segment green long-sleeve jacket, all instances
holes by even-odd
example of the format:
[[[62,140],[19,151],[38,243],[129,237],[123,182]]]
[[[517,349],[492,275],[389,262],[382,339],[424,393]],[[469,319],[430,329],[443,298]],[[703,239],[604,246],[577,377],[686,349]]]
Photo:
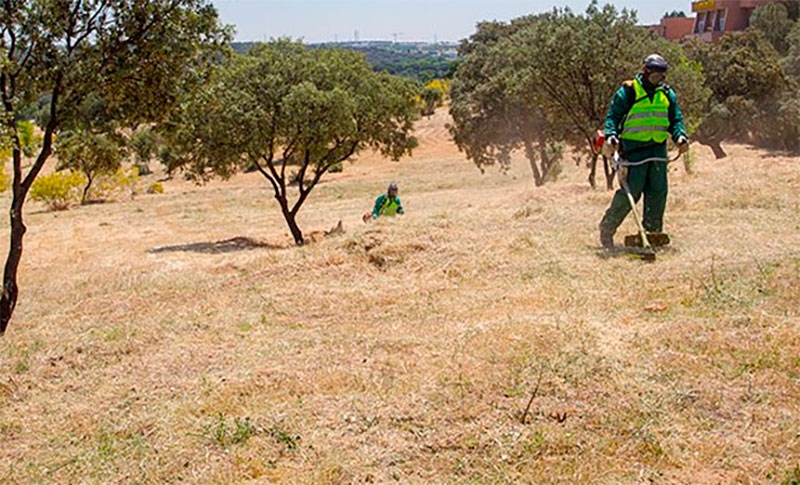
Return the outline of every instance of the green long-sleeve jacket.
[[[373,218],[376,218],[382,215],[386,215],[405,214],[399,197],[397,196],[392,200],[388,194],[382,194],[376,199],[372,214]]]
[[[634,87],[625,82],[614,96],[605,121],[605,132],[606,140],[611,135],[619,137],[625,118],[636,100]],[[667,143],[641,142],[626,140],[621,140],[622,150],[626,159],[631,162],[635,162],[650,158],[667,158]],[[669,130],[674,142],[682,135],[686,137],[682,113],[679,107],[676,95],[672,89],[668,88],[666,93],[670,103],[668,115],[670,123]],[[640,72],[637,76],[647,93],[654,93],[656,87],[646,86]]]

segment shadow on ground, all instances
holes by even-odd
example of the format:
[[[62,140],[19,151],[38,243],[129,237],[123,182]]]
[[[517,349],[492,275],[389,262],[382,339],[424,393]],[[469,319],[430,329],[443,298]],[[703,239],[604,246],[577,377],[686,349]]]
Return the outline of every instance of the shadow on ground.
[[[677,254],[678,250],[672,247],[660,247],[653,253],[656,257],[653,259],[646,257],[650,252],[641,248],[635,247],[617,246],[612,249],[605,249],[600,246],[586,246],[590,249],[594,250],[599,259],[606,260],[616,258],[625,258],[635,260],[640,260],[648,262],[652,262],[657,260],[659,256],[667,256]]]
[[[193,252],[205,254],[213,254],[230,253],[239,251],[263,248],[270,249],[285,249],[289,246],[263,242],[247,237],[235,237],[230,239],[213,242],[202,242],[180,245],[156,247],[147,252],[154,254],[172,252]]]

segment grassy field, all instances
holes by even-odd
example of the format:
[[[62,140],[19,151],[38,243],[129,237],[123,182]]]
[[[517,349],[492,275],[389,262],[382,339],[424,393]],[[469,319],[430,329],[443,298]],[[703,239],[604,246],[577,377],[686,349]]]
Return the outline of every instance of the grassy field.
[[[658,484],[797,483],[800,478],[800,185],[799,160],[739,146],[727,146],[731,157],[717,162],[707,148],[695,146],[695,174],[687,175],[678,163],[673,166],[666,224],[675,244],[652,265],[627,257],[606,257],[598,250],[597,225],[612,193],[588,187],[586,169],[567,159],[561,180],[535,189],[525,161],[518,160],[507,175],[488,170],[483,176],[446,138],[444,112],[419,123],[420,146],[413,158],[393,163],[368,154],[318,187],[300,215],[305,232],[327,230],[342,220],[346,233],[295,249],[264,179],[255,173],[201,187],[179,180],[165,183],[165,194],[55,213],[29,203],[19,306],[0,347],[0,483],[349,483],[474,484],[535,483]],[[398,181],[407,216],[363,224],[360,218],[391,179]],[[636,231],[629,217],[620,234]]]

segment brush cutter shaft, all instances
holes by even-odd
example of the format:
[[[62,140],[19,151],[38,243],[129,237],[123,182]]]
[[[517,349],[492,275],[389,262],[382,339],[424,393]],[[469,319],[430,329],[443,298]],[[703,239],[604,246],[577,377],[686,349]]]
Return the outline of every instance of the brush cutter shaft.
[[[675,158],[671,159],[658,157],[653,157],[645,159],[640,161],[634,162],[630,162],[622,158],[615,154],[614,160],[614,164],[618,166],[638,166],[643,165],[650,162],[663,162],[672,163],[676,161],[680,158],[681,154],[678,154]]]
[[[636,207],[636,203],[631,192],[629,187],[627,181],[623,180],[622,182],[623,188],[626,194],[630,204],[637,225],[639,229],[642,240],[642,245],[644,249],[648,250],[652,250],[652,247],[649,242],[647,238],[646,232],[640,219]]]

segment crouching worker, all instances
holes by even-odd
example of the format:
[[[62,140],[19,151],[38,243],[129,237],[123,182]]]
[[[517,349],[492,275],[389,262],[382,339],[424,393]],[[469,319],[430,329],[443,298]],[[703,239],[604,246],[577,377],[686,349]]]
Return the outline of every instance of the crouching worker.
[[[401,201],[397,194],[398,192],[398,187],[396,183],[392,182],[388,187],[387,192],[377,197],[372,213],[365,213],[363,217],[364,223],[371,219],[375,219],[381,216],[393,216],[397,214],[404,214],[404,212]]]

